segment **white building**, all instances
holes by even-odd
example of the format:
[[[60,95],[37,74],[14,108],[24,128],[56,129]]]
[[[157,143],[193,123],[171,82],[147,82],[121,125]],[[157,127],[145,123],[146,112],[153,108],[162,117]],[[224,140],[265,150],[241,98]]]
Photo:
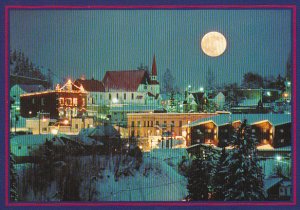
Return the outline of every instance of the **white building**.
[[[87,107],[87,112],[89,116],[96,116],[99,118],[101,117],[99,113],[103,107],[107,106],[109,107],[113,107],[117,105],[121,106],[134,105],[142,105],[153,106],[160,105],[161,101],[160,92],[160,86],[157,80],[157,70],[155,56],[153,57],[152,70],[150,75],[147,70],[130,70],[110,71],[106,71],[106,73],[101,81],[93,78],[89,80],[83,78],[79,79],[74,82],[77,86],[83,86],[84,90],[88,92]]]

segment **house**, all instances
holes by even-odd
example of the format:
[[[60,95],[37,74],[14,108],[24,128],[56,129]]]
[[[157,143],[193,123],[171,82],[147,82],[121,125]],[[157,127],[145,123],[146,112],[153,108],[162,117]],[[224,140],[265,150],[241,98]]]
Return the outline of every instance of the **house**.
[[[274,175],[264,179],[264,189],[267,195],[267,199],[270,200],[277,200],[275,201],[282,200],[290,200],[291,198],[291,194],[292,190],[291,181],[289,178],[281,176],[275,175]]]
[[[244,119],[247,119],[247,123],[251,126],[252,132],[256,137],[261,145],[270,144],[272,147],[277,148],[291,145],[291,115],[287,114],[222,114],[203,119],[200,119],[190,123],[183,126],[184,131],[187,133],[188,145],[191,145],[199,143],[212,144],[223,147],[227,145],[227,140],[232,134],[234,130],[241,124]]]
[[[208,101],[207,96],[208,95],[204,92],[189,92],[191,93],[187,93],[187,96],[183,104],[183,112],[193,112],[206,111],[206,106]]]
[[[182,113],[183,111],[183,103],[185,99],[183,94],[179,93],[173,93],[175,94],[169,93],[162,93],[164,94],[160,94],[161,98],[161,105],[168,111],[166,112],[171,112],[178,113],[178,112]]]
[[[102,119],[107,119],[108,111],[110,109],[114,109],[114,107],[133,106],[157,106],[161,104],[160,87],[159,83],[157,80],[157,69],[155,56],[153,56],[152,71],[150,75],[148,71],[143,69],[139,70],[106,71],[102,81],[93,78],[89,80],[83,77],[74,81],[74,89],[82,86],[87,93],[87,116],[95,116]],[[109,114],[115,113],[115,109]],[[126,114],[124,113],[120,115]]]
[[[223,110],[225,103],[225,95],[221,92],[215,92],[217,93],[208,94],[208,101],[213,103],[217,105],[217,109],[219,110]]]
[[[69,119],[73,117],[79,117],[83,116],[86,111],[87,103],[86,105],[87,96],[87,92],[81,87],[79,87],[75,90],[72,89],[73,84],[70,79],[62,88],[58,84],[55,90],[48,90],[44,91],[27,93],[20,95],[20,112],[22,117],[27,118],[40,117],[42,114],[47,113],[51,119],[61,119],[65,118]]]
[[[41,85],[25,85],[15,84],[10,90],[10,96],[15,99],[14,105],[16,105],[20,106],[20,95],[27,93],[31,93],[36,92],[43,91],[47,90]]]
[[[86,109],[87,116],[97,116],[98,118],[105,117],[105,113],[101,113],[101,111],[105,106],[105,99],[104,101],[105,93],[105,88],[103,82],[95,79],[94,78],[90,79],[85,79],[87,78],[83,77],[79,79],[78,79],[74,82],[73,89],[79,89],[75,87],[81,87],[82,85],[83,89],[87,92],[87,111]],[[103,114],[103,116],[100,115]]]
[[[20,130],[20,128],[24,128],[24,127],[20,125],[25,125],[25,120],[21,117],[20,116],[20,96],[23,94],[41,91],[45,91],[46,89],[41,85],[23,85],[15,84],[10,90],[10,96],[11,100],[10,107],[10,115],[11,129],[14,129],[14,131]]]
[[[143,105],[152,103],[157,104],[161,102],[157,100],[160,93],[160,86],[157,80],[157,70],[155,56],[153,58],[152,71],[150,75],[147,70],[134,70],[112,71],[107,71],[102,81],[105,88],[105,95],[103,99],[105,104],[111,105],[114,104],[141,104]]]

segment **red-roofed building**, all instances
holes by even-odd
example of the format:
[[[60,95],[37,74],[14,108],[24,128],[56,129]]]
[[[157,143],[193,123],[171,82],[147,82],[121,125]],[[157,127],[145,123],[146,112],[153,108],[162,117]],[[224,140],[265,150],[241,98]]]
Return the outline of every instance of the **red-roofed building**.
[[[102,81],[105,89],[104,103],[107,104],[153,104],[159,104],[159,100],[160,88],[159,83],[157,80],[157,70],[155,56],[153,58],[152,71],[150,75],[149,75],[148,71],[143,69],[139,70],[133,70],[107,71]]]
[[[77,79],[74,83],[74,84],[73,88],[76,89],[76,85],[78,87],[82,86],[87,93],[87,115],[90,116],[97,116],[98,112],[99,110],[99,106],[104,105],[105,105],[104,101],[105,95],[105,88],[103,82],[99,80],[93,79],[95,78],[89,79],[88,79],[81,77],[83,78]],[[104,114],[103,117],[105,117]],[[100,116],[98,116],[98,117],[102,117]]]
[[[87,101],[87,112],[89,116],[98,115],[99,110],[99,106],[110,105],[110,106],[131,105],[159,105],[161,100],[160,93],[160,88],[159,83],[157,80],[157,69],[155,55],[153,58],[152,70],[151,74],[145,69],[133,70],[129,70],[107,71],[106,72],[102,81],[94,79],[87,79],[83,77],[75,81],[74,84],[78,87],[82,86],[84,90],[88,92]]]

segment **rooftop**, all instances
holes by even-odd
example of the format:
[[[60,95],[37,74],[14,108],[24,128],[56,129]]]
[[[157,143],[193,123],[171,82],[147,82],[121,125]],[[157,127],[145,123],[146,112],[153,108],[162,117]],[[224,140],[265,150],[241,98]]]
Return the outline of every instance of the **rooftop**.
[[[291,115],[289,114],[221,114],[223,115],[218,115],[210,117],[204,119],[200,119],[183,126],[184,127],[192,127],[203,124],[207,122],[213,122],[218,126],[220,126],[228,124],[231,122],[239,121],[243,121],[243,119],[247,119],[247,123],[250,124],[254,124],[258,122],[264,121],[268,121],[274,126],[280,125],[282,124],[291,123]]]

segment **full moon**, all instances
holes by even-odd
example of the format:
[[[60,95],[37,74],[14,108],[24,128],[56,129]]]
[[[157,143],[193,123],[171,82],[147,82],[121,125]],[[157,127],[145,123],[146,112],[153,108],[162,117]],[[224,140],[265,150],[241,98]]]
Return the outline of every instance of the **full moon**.
[[[226,39],[223,34],[220,33],[215,31],[213,31],[204,35],[201,41],[201,48],[205,54],[212,57],[216,57],[221,55],[222,54],[223,54],[226,49],[227,43]]]

